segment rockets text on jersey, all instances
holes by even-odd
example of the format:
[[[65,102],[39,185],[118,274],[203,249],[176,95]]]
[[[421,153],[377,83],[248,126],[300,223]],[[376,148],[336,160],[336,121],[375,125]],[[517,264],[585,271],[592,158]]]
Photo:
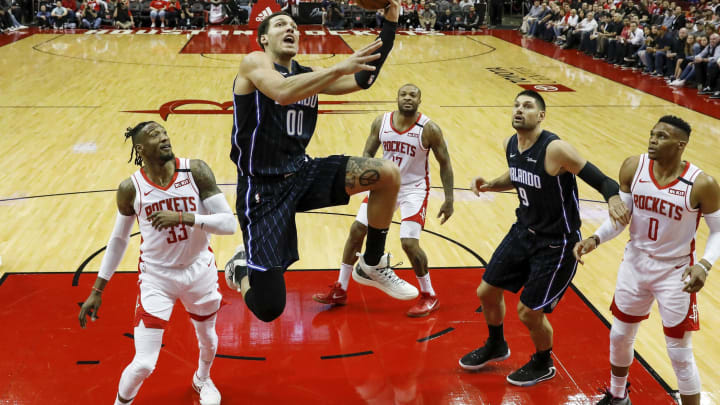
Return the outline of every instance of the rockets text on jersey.
[[[383,148],[383,158],[397,164],[400,170],[402,185],[419,184],[424,188],[429,189],[429,178],[428,159],[429,149],[424,148],[422,142],[422,138],[424,127],[430,120],[424,114],[419,114],[417,121],[406,130],[401,132],[394,128],[392,122],[394,112],[388,112],[383,115],[379,138]]]
[[[183,224],[161,230],[156,230],[148,218],[153,212],[162,211],[190,212],[196,214],[207,214],[206,210],[200,200],[198,189],[192,176],[189,159],[176,158],[176,169],[173,179],[166,187],[161,187],[151,181],[142,168],[137,171],[131,176],[136,192],[134,206],[142,239],[140,249],[140,262],[145,262],[151,265],[175,268],[187,267],[194,262],[201,253],[208,252],[210,236],[207,232]]]

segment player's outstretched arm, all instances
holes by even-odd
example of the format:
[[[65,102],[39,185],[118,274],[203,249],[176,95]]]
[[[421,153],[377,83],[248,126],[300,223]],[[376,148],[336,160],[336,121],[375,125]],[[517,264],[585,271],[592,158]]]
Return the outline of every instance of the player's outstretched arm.
[[[497,191],[505,191],[513,188],[511,181],[509,169],[501,176],[489,182],[488,182],[482,177],[477,177],[472,180],[470,188],[473,193],[478,196],[480,192]],[[508,143],[512,137],[508,137],[503,140],[503,150],[507,152]]]
[[[107,246],[105,254],[102,261],[99,273],[89,296],[82,305],[79,315],[79,321],[82,328],[86,327],[87,317],[89,314],[94,322],[97,318],[97,314],[102,302],[101,295],[108,282],[114,273],[122,258],[129,242],[130,233],[134,222],[135,216],[133,205],[135,194],[135,189],[132,184],[132,180],[128,178],[120,184],[117,193],[117,199],[118,213],[115,225]]]
[[[692,189],[690,198],[692,206],[700,209],[710,230],[710,234],[708,238],[703,256],[696,264],[687,268],[682,275],[683,280],[687,279],[683,291],[690,293],[696,292],[703,288],[707,277],[714,263],[720,256],[720,187],[715,179],[705,173],[701,173],[696,179]]]
[[[378,40],[382,41],[382,46],[377,49],[374,54],[378,58],[368,63],[374,69],[365,69],[358,71],[352,76],[345,76],[327,86],[322,92],[325,94],[340,95],[370,88],[377,79],[381,69],[394,44],[395,35],[401,5],[398,0],[390,0],[390,4],[383,15],[385,19]]]
[[[253,52],[246,56],[241,63],[234,90],[235,94],[249,94],[257,89],[270,98],[282,105],[288,105],[304,99],[321,92],[333,82],[346,75],[350,75],[362,70],[376,70],[369,63],[381,57],[373,52],[382,46],[382,42],[376,41],[357,51],[351,56],[339,63],[328,68],[315,70],[312,72],[286,77],[274,69],[274,65],[270,57],[263,52]]]
[[[600,243],[610,240],[622,233],[626,225],[617,226],[609,216],[592,236],[581,241],[576,244],[573,250],[573,254],[580,264],[584,264],[581,257],[597,248]],[[619,175],[620,185],[619,196],[631,216],[633,207],[632,203],[631,186],[632,181],[639,162],[639,156],[633,156],[626,159],[622,164]]]
[[[557,140],[550,143],[547,148],[546,167],[546,171],[551,175],[557,175],[565,170],[576,175],[599,192],[608,203],[608,208],[610,216],[613,222],[621,226],[626,226],[630,220],[630,214],[626,206],[623,202],[619,195],[619,184],[603,173],[594,165],[581,156],[577,150],[569,143],[562,140]]]
[[[425,126],[423,133],[423,139],[428,141],[429,146],[439,164],[441,181],[443,186],[445,198],[436,218],[440,218],[440,225],[444,224],[454,212],[454,176],[450,158],[446,143],[440,128],[435,122],[429,121]]]

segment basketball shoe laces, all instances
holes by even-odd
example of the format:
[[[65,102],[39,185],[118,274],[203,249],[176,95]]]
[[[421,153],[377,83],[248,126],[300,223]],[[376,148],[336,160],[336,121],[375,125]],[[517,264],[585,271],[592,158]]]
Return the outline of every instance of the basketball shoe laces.
[[[383,278],[389,282],[389,283],[397,285],[406,283],[405,281],[397,276],[397,275],[394,271],[394,269],[402,265],[404,263],[401,261],[394,265],[389,265],[391,259],[391,255],[392,254],[388,253],[388,266],[384,267],[380,269],[377,269],[377,273]]]

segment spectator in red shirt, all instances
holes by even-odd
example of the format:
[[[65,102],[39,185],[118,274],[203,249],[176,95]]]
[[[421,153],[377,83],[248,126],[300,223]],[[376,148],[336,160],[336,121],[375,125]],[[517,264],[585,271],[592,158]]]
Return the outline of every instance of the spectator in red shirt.
[[[161,24],[161,28],[165,28],[165,22],[164,24],[165,19],[166,11],[168,5],[166,1],[162,0],[153,0],[150,4],[150,10],[151,26],[152,28],[156,27],[156,20],[159,15]]]
[[[176,0],[169,0],[167,3],[167,7],[165,16],[165,20],[168,26],[178,27],[178,23],[177,21],[180,13],[181,7],[180,2]]]
[[[77,5],[75,0],[62,0],[61,2],[63,7],[68,11],[66,18],[67,23],[68,22],[74,22],[79,21],[79,16],[76,16],[77,9]]]

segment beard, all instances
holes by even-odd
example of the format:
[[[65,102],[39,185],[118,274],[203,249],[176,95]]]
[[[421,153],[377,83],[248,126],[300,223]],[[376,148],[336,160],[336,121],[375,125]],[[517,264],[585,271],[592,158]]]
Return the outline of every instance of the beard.
[[[161,154],[159,157],[160,160],[164,163],[175,159],[175,156],[173,152],[171,150],[170,152]]]

